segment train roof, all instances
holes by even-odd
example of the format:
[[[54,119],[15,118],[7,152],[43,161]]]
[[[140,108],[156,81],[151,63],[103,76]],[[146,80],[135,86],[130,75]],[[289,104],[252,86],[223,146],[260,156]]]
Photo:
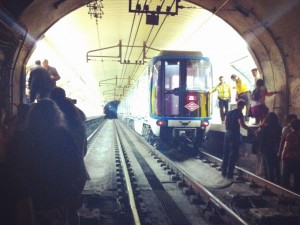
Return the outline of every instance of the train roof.
[[[164,50],[160,52],[159,56],[180,56],[184,55],[193,56],[198,56],[202,57],[203,55],[201,51],[176,51],[168,50]]]

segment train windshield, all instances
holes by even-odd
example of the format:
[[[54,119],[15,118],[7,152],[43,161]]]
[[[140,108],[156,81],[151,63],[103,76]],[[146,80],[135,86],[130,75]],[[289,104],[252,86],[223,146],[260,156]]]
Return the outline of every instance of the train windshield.
[[[211,87],[212,81],[211,66],[210,62],[201,60],[202,61],[196,60],[189,60],[185,63],[187,63],[186,72],[186,86],[187,90],[200,91],[208,91]]]
[[[173,117],[205,117],[209,115],[208,93],[212,86],[212,79],[211,66],[210,62],[200,59],[195,59],[195,57],[189,59],[185,57],[181,58],[175,58],[169,59],[164,59],[158,60],[153,64],[152,71],[152,79],[151,110],[153,115]],[[192,103],[189,99],[195,99]],[[192,96],[192,98],[188,97]]]

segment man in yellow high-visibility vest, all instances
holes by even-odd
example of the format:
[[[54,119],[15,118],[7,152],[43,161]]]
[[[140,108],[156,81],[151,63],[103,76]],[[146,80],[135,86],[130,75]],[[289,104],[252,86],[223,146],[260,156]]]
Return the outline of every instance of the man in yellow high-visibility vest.
[[[245,117],[246,119],[244,120],[248,121],[249,120],[249,116],[250,100],[250,90],[246,83],[241,80],[241,78],[234,74],[232,74],[231,77],[232,80],[235,81],[236,85],[236,101],[240,100],[244,100],[246,104],[245,107],[246,108]]]
[[[214,93],[212,92],[218,91],[218,97],[219,103],[220,115],[222,123],[224,122],[226,114],[227,114],[230,100],[231,98],[231,88],[229,84],[225,83],[224,78],[225,77],[221,76],[219,78],[220,83],[215,87],[213,88],[211,92]]]

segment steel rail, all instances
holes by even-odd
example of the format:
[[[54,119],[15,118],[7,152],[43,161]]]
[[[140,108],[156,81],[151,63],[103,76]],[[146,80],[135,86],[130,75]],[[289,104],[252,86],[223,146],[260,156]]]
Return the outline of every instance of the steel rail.
[[[114,128],[116,136],[117,146],[119,150],[122,168],[126,184],[126,186],[128,193],[129,202],[131,209],[134,222],[135,225],[141,225],[141,224],[137,208],[135,201],[135,199],[129,173],[124,154],[122,144],[121,146],[120,136],[116,127],[116,125],[114,122]]]
[[[294,198],[300,200],[300,195],[289,190],[285,188],[271,182],[248,171],[240,167],[236,166],[235,168],[239,173],[240,176],[242,172],[242,177],[249,181],[267,189],[278,195],[283,197],[287,197]],[[205,152],[201,152],[204,156],[208,157],[214,161],[221,164],[222,160],[210,154]]]

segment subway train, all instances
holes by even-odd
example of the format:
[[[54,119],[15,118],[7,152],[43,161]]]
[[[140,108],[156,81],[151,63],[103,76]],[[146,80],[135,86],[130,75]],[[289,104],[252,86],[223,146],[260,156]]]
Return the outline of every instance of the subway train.
[[[117,117],[117,107],[119,103],[119,101],[115,100],[117,101],[112,101],[106,104],[103,109],[103,113],[105,114],[105,118],[110,119],[116,119]]]
[[[203,56],[201,52],[191,51],[161,51],[159,55],[151,59],[143,73],[135,84],[128,92],[118,106],[117,113],[119,118],[138,133],[144,137],[150,144],[155,145],[161,143],[165,143],[172,146],[180,147],[189,145],[191,149],[198,149],[205,139],[206,134],[209,128],[209,121],[211,118],[211,96],[209,91],[212,87],[212,66],[209,58]]]

